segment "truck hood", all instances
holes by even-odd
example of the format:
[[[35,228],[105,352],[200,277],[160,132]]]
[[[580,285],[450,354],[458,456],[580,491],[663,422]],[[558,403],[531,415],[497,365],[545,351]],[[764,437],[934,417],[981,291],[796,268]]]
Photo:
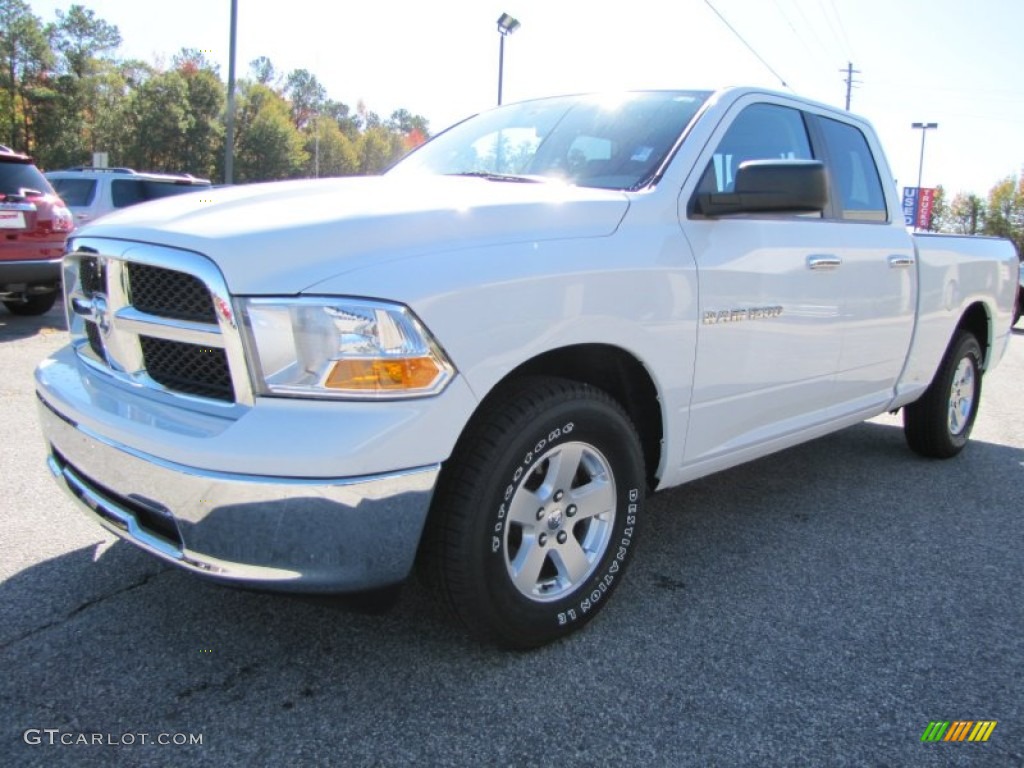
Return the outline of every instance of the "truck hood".
[[[612,235],[630,205],[623,192],[574,187],[558,183],[507,182],[468,177],[378,176],[256,184],[202,191],[123,209],[81,229],[76,235],[160,244],[206,254],[219,266],[232,293],[241,295],[296,294],[319,282],[382,260],[405,259],[441,251],[523,242]]]

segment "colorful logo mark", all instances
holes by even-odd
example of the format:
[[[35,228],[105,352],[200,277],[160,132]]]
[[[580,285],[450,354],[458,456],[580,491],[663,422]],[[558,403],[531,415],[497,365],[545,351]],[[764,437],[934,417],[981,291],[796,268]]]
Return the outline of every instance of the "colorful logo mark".
[[[998,721],[931,721],[921,737],[921,742],[933,742],[942,741],[961,742],[965,741],[976,742],[988,741]]]

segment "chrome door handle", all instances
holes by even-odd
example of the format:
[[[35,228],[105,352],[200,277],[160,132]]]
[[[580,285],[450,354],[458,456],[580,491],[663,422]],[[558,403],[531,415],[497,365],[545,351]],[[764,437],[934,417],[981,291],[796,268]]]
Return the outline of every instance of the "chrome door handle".
[[[907,268],[912,266],[915,264],[915,260],[913,256],[897,255],[892,255],[888,257],[888,261],[891,268]]]
[[[833,270],[839,268],[843,262],[840,257],[828,255],[813,255],[808,257],[807,262],[808,267],[813,270]]]

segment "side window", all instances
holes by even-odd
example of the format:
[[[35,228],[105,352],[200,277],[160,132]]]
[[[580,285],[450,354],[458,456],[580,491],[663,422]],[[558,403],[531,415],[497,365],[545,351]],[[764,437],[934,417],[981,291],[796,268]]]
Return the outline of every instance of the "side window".
[[[143,190],[141,195],[144,201],[149,201],[182,194],[201,189],[204,187],[196,185],[162,181],[145,180],[141,182]]]
[[[841,219],[850,220],[886,222],[888,218],[884,192],[873,156],[862,132],[854,126],[823,117],[820,122],[829,156],[831,173],[840,198],[841,210]]]
[[[55,179],[51,182],[58,194],[68,206],[86,206],[91,205],[94,199],[97,186],[96,181],[85,179],[77,179],[64,178]]]
[[[734,190],[736,172],[740,164],[748,160],[775,159],[814,159],[802,115],[798,110],[770,104],[755,104],[745,108],[730,126],[716,149],[701,181],[700,188],[702,192],[730,192]]]
[[[111,188],[112,200],[115,207],[120,208],[130,206],[144,201],[141,184],[134,180],[113,180]]]

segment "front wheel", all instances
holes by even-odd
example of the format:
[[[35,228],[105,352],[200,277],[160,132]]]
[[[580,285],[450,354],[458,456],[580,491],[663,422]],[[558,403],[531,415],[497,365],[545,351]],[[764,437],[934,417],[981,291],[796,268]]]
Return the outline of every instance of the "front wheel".
[[[975,336],[961,329],[954,338],[931,384],[920,399],[904,408],[904,429],[909,448],[922,455],[933,458],[949,458],[959,453],[967,443],[978,411],[982,384],[981,349]]]
[[[520,382],[496,398],[494,406],[468,428],[444,470],[433,504],[419,569],[458,620],[478,637],[513,649],[537,647],[582,627],[602,609],[619,583],[633,550],[644,497],[645,467],[636,431],[626,413],[609,395],[588,385],[552,378],[530,378]]]

